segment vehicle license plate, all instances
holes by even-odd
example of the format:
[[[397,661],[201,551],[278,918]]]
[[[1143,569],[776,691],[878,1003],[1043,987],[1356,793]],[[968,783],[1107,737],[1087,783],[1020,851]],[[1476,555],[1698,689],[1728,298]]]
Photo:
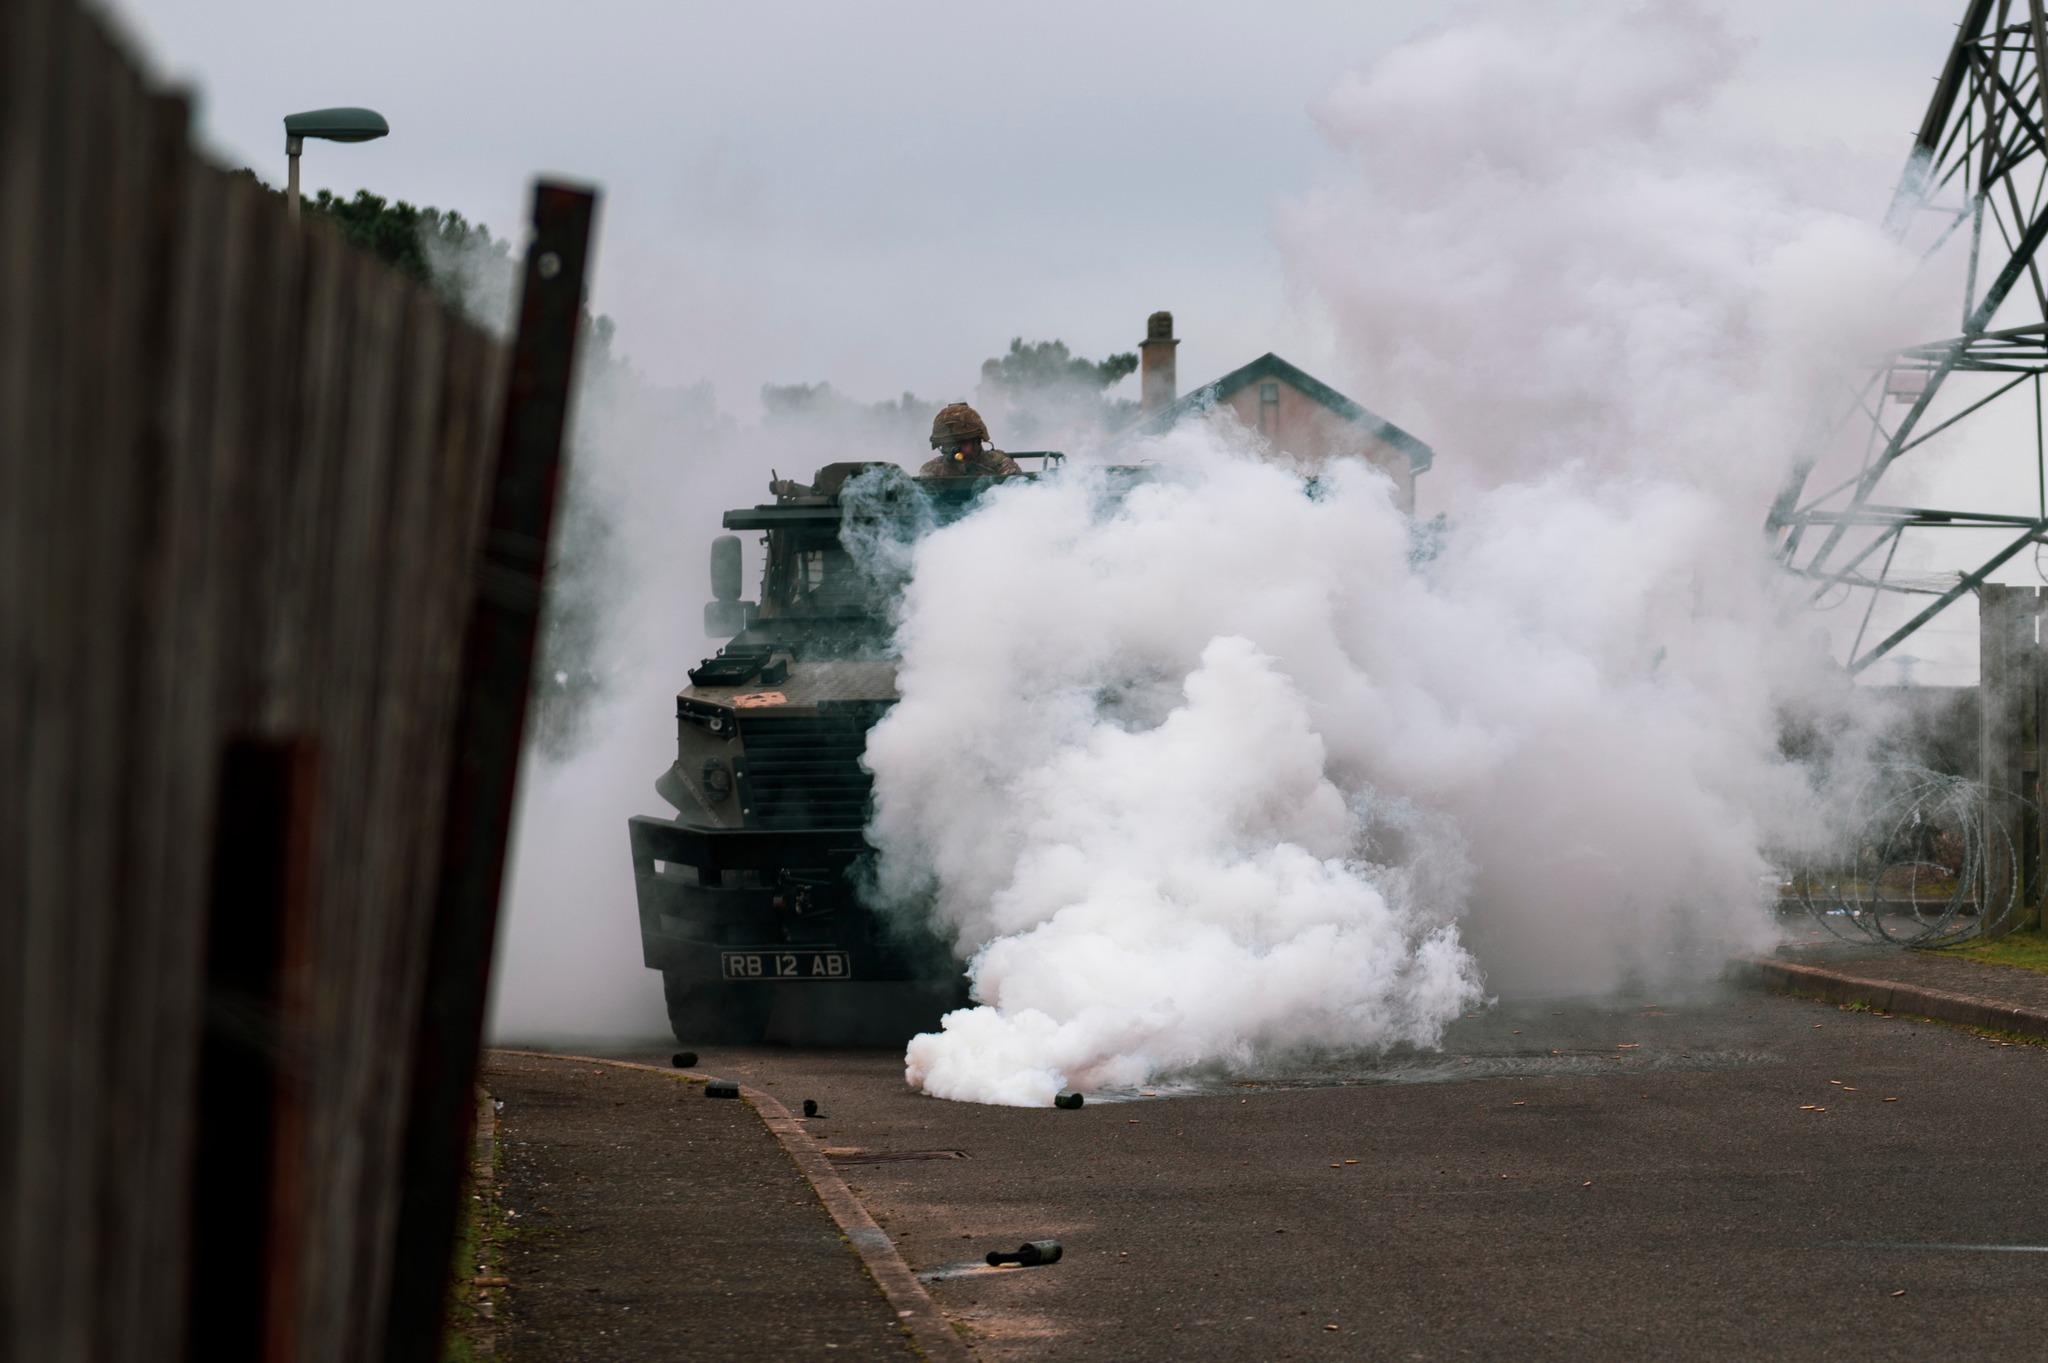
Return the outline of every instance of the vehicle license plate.
[[[726,951],[721,953],[723,979],[737,981],[847,980],[852,977],[849,957],[844,951],[793,948]]]

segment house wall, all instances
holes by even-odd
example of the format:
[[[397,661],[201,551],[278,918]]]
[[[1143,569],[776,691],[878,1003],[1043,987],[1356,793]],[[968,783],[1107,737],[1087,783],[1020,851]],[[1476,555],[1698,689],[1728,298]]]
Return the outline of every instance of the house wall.
[[[1362,456],[1394,480],[1402,509],[1412,511],[1414,503],[1414,478],[1408,456],[1284,381],[1268,379],[1249,383],[1220,405],[1230,407],[1248,429],[1260,432],[1276,450],[1293,456],[1311,470],[1331,458],[1348,455]]]

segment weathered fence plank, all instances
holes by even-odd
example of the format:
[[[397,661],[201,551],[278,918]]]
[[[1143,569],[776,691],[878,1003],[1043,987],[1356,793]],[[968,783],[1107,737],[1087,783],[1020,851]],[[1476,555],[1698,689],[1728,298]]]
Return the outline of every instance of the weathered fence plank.
[[[100,86],[86,54],[86,27],[75,15],[60,12],[46,55],[55,78],[50,95],[54,115],[45,126],[40,204],[49,230],[41,246],[38,300],[30,307],[49,379],[29,394],[29,403],[46,411],[33,445],[42,452],[30,502],[38,525],[71,528],[31,563],[29,612],[37,671],[30,702],[27,778],[31,793],[27,861],[30,905],[81,903],[101,889],[77,854],[73,832],[91,814],[96,774],[88,754],[95,715],[88,684],[82,622],[98,605],[86,571],[96,522],[84,510],[81,484],[93,454],[82,428],[82,389],[97,320],[71,310],[91,306],[85,188],[76,169]],[[79,1308],[93,1276],[94,1161],[79,1155],[95,1146],[98,1034],[91,982],[100,973],[94,951],[100,935],[92,925],[47,912],[31,914],[24,999],[31,1026],[47,1029],[23,1057],[28,1096],[47,1113],[42,1129],[27,1132],[30,1186],[23,1188],[23,1262],[28,1300],[60,1303],[64,1311],[35,1342],[37,1357],[64,1360],[89,1358],[95,1322]],[[50,1228],[39,1247],[32,1237],[37,1226]]]
[[[22,1122],[5,1120],[4,1113],[27,1111],[32,1087],[24,1068],[34,1039],[28,1021],[26,985],[34,942],[26,867],[29,830],[28,746],[36,685],[31,578],[40,543],[31,533],[36,512],[32,460],[3,453],[31,449],[37,437],[41,406],[31,403],[39,217],[21,212],[0,212],[0,679],[10,703],[0,705],[0,763],[16,778],[0,782],[0,902],[20,908],[0,914],[0,1172],[13,1185],[27,1172],[36,1141]],[[48,116],[47,67],[26,68],[18,58],[0,58],[0,203],[24,203],[41,191],[41,121]],[[0,1208],[0,1311],[18,1309],[32,1287],[26,1256],[31,1211],[18,1203]],[[53,0],[22,0],[0,7],[0,53],[47,52]],[[14,1331],[9,1343],[23,1346],[34,1337],[26,1323]]]
[[[431,442],[446,356],[445,334],[437,310],[415,297],[404,325],[405,344],[393,355],[397,366],[387,446],[394,462],[389,494],[382,509],[391,609],[378,616],[379,650],[386,672],[367,747],[375,757],[365,780],[373,806],[414,811],[424,804],[417,791],[419,772],[441,769],[426,763],[419,726],[423,704],[418,632],[426,598],[445,590],[448,579],[430,574],[439,470]],[[386,1298],[397,1197],[399,1131],[409,1074],[407,1058],[419,983],[424,973],[429,915],[393,912],[366,924],[358,952],[367,976],[393,985],[384,1005],[361,1020],[387,1062],[370,1066],[363,1076],[363,1110],[379,1131],[364,1172],[366,1193],[358,1212],[369,1232],[356,1237],[354,1275],[371,1287],[352,1323],[359,1348],[375,1341]],[[385,819],[373,828],[362,855],[367,897],[402,906],[417,866],[406,856],[413,832],[411,819]]]
[[[147,1052],[152,1064],[126,1066],[127,1082],[112,1087],[114,1131],[144,1131],[192,1090],[191,1048],[175,1039],[196,1036],[197,924],[152,906],[189,902],[197,876],[180,882],[182,844],[172,811],[188,808],[192,797],[179,794],[184,734],[173,701],[183,681],[181,621],[190,619],[173,542],[181,492],[169,454],[166,407],[172,298],[189,112],[182,100],[148,94],[140,140],[145,180],[134,234],[142,243],[144,288],[134,340],[137,352],[132,408],[136,422],[125,475],[134,490],[128,531],[136,557],[120,627],[131,635],[135,658],[124,703],[130,734],[113,846],[122,863],[116,904],[125,910],[115,942],[110,1068]],[[176,1236],[176,1218],[154,1210],[169,1192],[174,1204],[189,1164],[183,1131],[170,1126],[113,1164],[107,1175],[123,1220],[115,1231],[104,1315],[114,1333],[104,1353],[119,1358],[140,1356],[156,1342],[141,1331],[174,1314],[183,1286],[160,1270],[184,1248]]]
[[[90,495],[102,510],[106,547],[95,550],[94,561],[106,575],[106,603],[96,627],[113,652],[94,666],[108,668],[107,787],[98,826],[85,830],[81,854],[99,858],[107,881],[100,920],[109,934],[96,987],[102,1032],[100,1074],[155,1048],[154,1020],[163,1012],[159,943],[165,924],[154,915],[121,910],[153,901],[158,887],[150,872],[154,810],[136,803],[131,793],[157,743],[148,702],[160,671],[150,623],[151,527],[157,523],[155,402],[161,374],[159,330],[164,316],[165,247],[159,231],[185,136],[184,107],[155,97],[135,70],[102,38],[91,57],[111,74],[107,101],[114,152],[101,162],[104,230],[115,257],[101,265],[107,287],[106,320],[97,372],[101,429]],[[96,1356],[131,1357],[153,1343],[137,1328],[165,1298],[149,1251],[154,1191],[180,1175],[137,1148],[133,1133],[147,1129],[160,1080],[153,1065],[129,1083],[100,1085],[100,1235],[104,1247],[97,1270]]]

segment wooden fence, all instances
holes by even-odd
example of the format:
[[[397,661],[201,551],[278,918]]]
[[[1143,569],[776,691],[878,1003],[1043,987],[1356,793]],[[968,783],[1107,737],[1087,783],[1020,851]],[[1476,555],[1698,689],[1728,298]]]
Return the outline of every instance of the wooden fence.
[[[422,1352],[417,1317],[393,1323],[395,1260],[445,1267],[459,1133],[431,1126],[467,1100],[583,263],[576,232],[529,257],[527,309],[513,353],[321,227],[292,228],[276,197],[192,153],[185,102],[153,88],[99,22],[68,0],[11,0],[0,8],[0,791],[0,1356],[44,1362],[149,1358],[363,1359]]]

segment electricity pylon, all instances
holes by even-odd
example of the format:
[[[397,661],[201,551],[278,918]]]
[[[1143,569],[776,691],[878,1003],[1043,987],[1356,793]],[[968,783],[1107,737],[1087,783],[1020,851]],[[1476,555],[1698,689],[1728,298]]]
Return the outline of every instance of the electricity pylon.
[[[1867,668],[2048,534],[2048,472],[2044,472],[2040,376],[2048,369],[2048,294],[2036,256],[2048,232],[2048,84],[2043,78],[2048,32],[2043,0],[1969,0],[1887,216],[1887,229],[1929,264],[1961,275],[1962,301],[1957,332],[1895,353],[1866,375],[1832,422],[1815,432],[1816,451],[1803,455],[1771,508],[1766,527],[1781,563],[1809,581],[1813,603],[1859,600],[1864,610],[1846,661],[1852,673]],[[2029,401],[2032,439],[1999,451],[1999,510],[1978,512],[1905,505],[1879,494],[1904,482],[1900,460],[1968,421],[1981,429],[1986,409],[2003,412]],[[1890,602],[1886,615],[1904,614],[1900,601],[1920,607],[1868,646],[1864,641],[1881,600]]]

